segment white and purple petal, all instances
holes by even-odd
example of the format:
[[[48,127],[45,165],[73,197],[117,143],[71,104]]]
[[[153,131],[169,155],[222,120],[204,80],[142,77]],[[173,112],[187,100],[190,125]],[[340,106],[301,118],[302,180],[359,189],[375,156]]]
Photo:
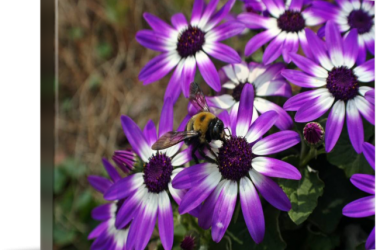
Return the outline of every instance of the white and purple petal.
[[[360,116],[359,112],[355,104],[355,101],[351,99],[347,102],[346,113],[346,119],[348,132],[351,143],[357,153],[361,153],[363,148],[362,146],[364,142],[364,132],[362,120]]]
[[[310,88],[317,88],[326,85],[326,79],[312,76],[309,75],[297,70],[285,69],[280,73],[287,79],[287,80],[296,85],[301,87]]]
[[[172,249],[174,236],[174,232],[173,215],[172,208],[169,197],[166,191],[162,191],[162,192],[158,194],[158,226],[160,237],[163,247],[167,250]]]
[[[246,134],[245,139],[246,139],[248,143],[250,143],[254,142],[260,138],[274,125],[278,118],[278,116],[277,112],[273,111],[268,111],[259,116],[249,128],[247,133]]]
[[[266,157],[255,157],[252,162],[252,165],[253,169],[262,174],[266,176],[271,177],[290,179],[297,180],[301,179],[301,175],[298,169],[296,168],[292,165],[283,161],[277,159]]]
[[[357,76],[359,81],[364,82],[369,82],[374,81],[375,72],[373,71],[375,70],[374,63],[374,59],[371,59],[353,69],[353,73]]]
[[[263,240],[265,232],[265,224],[263,211],[261,203],[260,198],[254,186],[249,178],[243,177],[240,181],[239,190],[241,206],[244,218],[249,232],[254,241],[258,244]]]
[[[367,142],[366,141],[363,145],[363,153],[367,161],[374,170],[375,170],[375,146]]]
[[[284,109],[290,111],[296,111],[300,109],[302,107],[311,102],[323,95],[326,95],[329,91],[325,88],[319,88],[321,89],[317,89],[303,92],[296,95],[288,99],[284,104]]]
[[[290,53],[291,60],[302,70],[307,73],[313,76],[322,78],[326,79],[328,77],[328,73],[327,70],[318,65],[313,61],[309,59],[294,53]]]
[[[212,225],[212,221],[213,217],[214,209],[219,197],[222,190],[225,185],[227,184],[228,180],[222,180],[217,186],[214,190],[207,198],[201,207],[200,213],[199,214],[198,223],[200,227],[206,230],[210,228]]]
[[[319,118],[320,117],[331,107],[334,102],[335,99],[333,95],[329,92],[325,92],[319,96],[303,106],[299,109],[298,109],[296,114],[295,117],[295,121],[298,122],[309,122]]]
[[[289,129],[293,127],[293,120],[285,110],[276,104],[267,100],[262,98],[256,97],[254,101],[254,106],[261,114],[272,110],[277,112],[278,116],[279,115],[277,120],[276,121],[275,126],[279,128],[281,130]]]
[[[198,206],[211,194],[218,184],[222,177],[218,169],[215,166],[215,170],[205,178],[201,181],[197,183],[197,185],[188,190],[188,191],[183,198],[181,203],[178,209],[179,213],[182,214],[186,213],[192,210]]]
[[[375,114],[374,105],[369,102],[363,97],[358,95],[353,99],[358,110],[363,117],[369,122],[373,125],[375,125]]]
[[[252,85],[250,84],[246,84],[243,88],[241,95],[239,107],[238,114],[237,113],[236,127],[235,131],[237,136],[245,136],[251,124],[253,110],[254,90]]]
[[[144,181],[143,177],[143,173],[137,173],[126,177],[120,180],[114,184],[108,189],[104,195],[105,200],[117,200],[125,198],[142,185]]]
[[[219,76],[217,71],[214,65],[208,56],[202,51],[198,51],[196,54],[196,61],[199,68],[199,70],[202,76],[208,85],[213,89],[218,92],[221,90],[221,85]]]
[[[327,119],[326,125],[325,142],[325,148],[326,152],[330,152],[334,147],[339,138],[340,135],[344,124],[345,112],[345,105],[344,101],[340,100],[338,100],[333,106],[331,110]]]
[[[278,209],[284,211],[289,211],[291,208],[291,204],[289,199],[282,189],[278,186],[278,184],[268,177],[257,172],[253,169],[252,168],[249,172],[249,176],[250,176],[255,186],[258,190],[261,195],[272,205]]]
[[[246,57],[251,55],[253,53],[258,49],[278,35],[281,31],[281,30],[277,28],[278,29],[270,29],[262,32],[252,37],[247,43],[245,49],[244,54]]]
[[[368,91],[367,91],[364,96],[365,96],[365,99],[372,104],[375,105],[375,91],[376,90],[372,89]]]
[[[286,130],[288,131],[281,131],[270,135],[260,140],[256,143],[254,144],[252,148],[252,152],[256,155],[267,155],[276,153],[287,149],[297,144],[301,141],[300,137],[298,133],[294,131]]]
[[[369,196],[367,197],[361,198],[354,201],[348,204],[344,207],[342,212],[345,216],[354,218],[358,218],[371,216],[375,214],[375,196]]]
[[[172,184],[174,188],[179,189],[189,189],[193,187],[197,186],[198,183],[217,170],[215,165],[211,163],[203,163],[195,165],[194,165],[188,168],[186,168],[179,172],[173,179]]]
[[[232,48],[224,44],[217,42],[208,42],[210,43],[206,43],[203,45],[203,49],[206,53],[219,60],[228,63],[237,63],[241,62],[241,58],[237,52]]]
[[[354,29],[350,31],[349,32],[343,41],[344,60],[344,64],[349,68],[352,68],[354,65],[356,61],[358,54],[358,33],[356,29]]]
[[[354,174],[350,179],[351,183],[359,189],[367,193],[375,195],[375,176],[366,174]]]
[[[212,223],[212,227],[211,231],[212,237],[215,242],[219,242],[224,235],[230,222],[235,209],[236,200],[238,191],[238,185],[236,181],[228,181],[227,184],[223,187],[215,206],[213,214]]]

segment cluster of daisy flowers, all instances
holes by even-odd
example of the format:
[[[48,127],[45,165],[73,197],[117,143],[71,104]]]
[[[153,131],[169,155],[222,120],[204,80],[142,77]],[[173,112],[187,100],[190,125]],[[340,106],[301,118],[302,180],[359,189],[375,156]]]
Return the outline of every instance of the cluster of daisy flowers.
[[[311,0],[244,0],[241,14],[230,13],[236,0],[228,0],[221,8],[218,0],[194,0],[192,13],[188,20],[182,12],[171,16],[171,25],[147,12],[143,16],[152,29],[139,31],[136,35],[137,42],[147,48],[160,53],[142,68],[138,78],[144,85],[156,82],[172,72],[166,90],[158,128],[151,119],[142,130],[129,116],[121,116],[122,128],[132,149],[115,151],[112,158],[123,174],[104,158],[103,163],[110,179],[99,176],[89,176],[89,182],[109,202],[94,209],[92,217],[102,222],[89,234],[89,239],[95,239],[91,249],[146,249],[157,224],[158,232],[163,249],[173,249],[175,209],[180,215],[189,214],[196,219],[200,228],[211,231],[212,240],[219,243],[227,231],[236,210],[241,210],[248,231],[255,243],[260,244],[265,236],[265,219],[262,204],[263,199],[280,211],[289,211],[292,206],[288,196],[276,182],[277,177],[296,181],[301,179],[300,167],[276,158],[278,154],[286,154],[287,150],[297,151],[301,144],[330,153],[338,142],[343,129],[347,129],[351,145],[357,154],[363,154],[374,170],[374,146],[364,140],[363,118],[374,126],[374,2],[365,0],[340,0],[335,3]],[[356,172],[350,180],[358,188],[371,195],[345,205],[342,214],[349,217],[364,217],[374,215],[374,176]],[[178,128],[173,128],[173,107],[182,93],[185,98],[190,98],[188,113]],[[216,95],[203,97],[202,93],[195,100],[191,89],[198,69],[201,77]],[[187,136],[165,148],[155,150],[151,147],[172,131],[189,132]],[[250,38],[244,48],[233,48],[222,42],[236,36]],[[188,234],[179,246],[183,249],[198,249],[195,237]],[[374,228],[366,241],[366,249],[375,249]],[[263,50],[262,60],[256,63],[250,56],[258,50]],[[211,59],[217,59],[226,65],[218,69]],[[184,142],[191,136],[199,145]],[[307,123],[300,132],[297,128],[297,123]],[[142,162],[143,168],[136,168],[136,162]],[[207,125],[196,126],[196,122]],[[207,113],[199,118],[200,112]]]

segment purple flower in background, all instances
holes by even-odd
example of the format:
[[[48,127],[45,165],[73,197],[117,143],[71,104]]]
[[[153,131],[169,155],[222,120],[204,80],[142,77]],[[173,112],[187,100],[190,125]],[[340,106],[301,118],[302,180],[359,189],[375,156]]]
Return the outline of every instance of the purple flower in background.
[[[366,53],[367,49],[372,55],[374,55],[375,23],[374,17],[375,11],[374,5],[376,1],[360,0],[341,0],[337,2],[337,6],[332,4],[319,1],[314,2],[313,5],[316,8],[329,8],[331,17],[330,16],[330,20],[333,20],[337,25],[341,33],[342,32],[348,32],[356,28],[358,35],[358,52],[357,63],[359,64],[363,63],[366,59]],[[325,25],[318,31],[318,35],[322,37],[325,36]]]
[[[245,13],[246,12],[253,13],[262,12],[266,10],[266,7],[262,0],[240,0],[243,2],[244,6]]]
[[[102,222],[89,234],[88,239],[96,239],[91,246],[91,250],[92,249],[124,250],[125,248],[129,231],[129,225],[127,225],[123,228],[119,228],[119,229],[115,227],[115,221],[116,215],[122,204],[123,204],[124,200],[118,200],[111,203],[101,205],[93,209],[92,213],[92,217],[97,220]],[[88,179],[91,185],[97,190],[103,194],[111,187],[113,183],[119,181],[121,177],[113,166],[105,159],[103,159],[103,164],[108,174],[111,178],[111,180],[100,176],[89,176]]]
[[[183,214],[188,212],[202,204],[198,219],[199,225],[205,229],[211,228],[212,237],[214,241],[219,242],[225,233],[233,215],[238,193],[240,198],[243,215],[249,231],[256,244],[263,240],[265,227],[263,211],[257,189],[267,201],[280,210],[287,211],[291,209],[291,204],[287,196],[283,191],[270,177],[275,177],[299,180],[301,176],[298,170],[293,166],[280,160],[264,156],[285,150],[299,143],[300,139],[298,133],[291,131],[281,131],[263,138],[262,137],[275,123],[278,116],[275,111],[266,112],[259,117],[251,124],[253,109],[253,86],[246,84],[243,89],[237,117],[235,118],[229,116],[227,111],[222,112],[219,117],[230,130],[233,135],[215,149],[218,156],[217,163],[201,163],[182,170],[173,180],[173,188],[189,190],[184,196],[179,207],[179,213]],[[235,123],[230,119],[236,119]]]
[[[343,209],[342,214],[348,217],[359,218],[375,215],[375,176],[366,174],[355,174],[350,178],[351,183],[359,189],[371,195],[354,201],[346,205]],[[365,142],[363,145],[364,155],[367,160],[375,171],[375,147],[369,143]],[[375,249],[375,226],[369,236],[367,240],[365,245],[366,249]]]
[[[300,43],[306,55],[310,54],[305,35],[306,26],[313,26],[321,24],[325,22],[329,16],[324,14],[329,10],[317,10],[312,6],[307,5],[303,0],[292,0],[286,3],[282,0],[261,0],[265,5],[267,10],[272,17],[267,17],[252,13],[243,13],[238,16],[238,20],[247,26],[245,27],[256,30],[263,29],[265,30],[256,35],[247,42],[245,49],[245,56],[249,56],[266,43],[270,42],[263,55],[263,63],[268,64],[274,61],[282,54],[285,62],[289,63],[291,59],[288,54],[292,52],[297,53]]]
[[[293,61],[302,71],[286,69],[282,71],[282,75],[291,82],[299,86],[306,88],[317,88],[313,90],[304,92],[292,97],[283,105],[285,110],[297,111],[295,118],[295,122],[308,122],[319,118],[332,107],[328,117],[325,129],[325,142],[326,152],[330,152],[334,147],[341,133],[344,123],[345,118],[350,139],[353,146],[357,153],[361,153],[364,140],[364,133],[361,115],[372,124],[375,124],[374,115],[374,104],[363,97],[369,91],[374,89],[363,84],[374,80],[374,60],[372,59],[354,68],[354,66],[358,51],[357,34],[356,29],[351,30],[343,40],[337,27],[333,22],[329,21],[326,25],[326,42],[317,37],[311,30],[306,32],[307,39],[312,52],[315,59],[307,58],[293,53],[289,54]]]
[[[229,0],[219,11],[215,12],[219,0],[211,0],[207,6],[203,0],[195,0],[190,23],[188,23],[185,17],[182,13],[175,14],[171,20],[173,27],[167,24],[160,19],[148,13],[144,14],[144,18],[154,30],[143,30],[138,32],[136,36],[137,41],[144,46],[163,53],[150,61],[141,71],[138,78],[146,84],[151,83],[160,79],[166,75],[175,67],[175,70],[171,78],[166,91],[165,98],[170,96],[175,102],[182,91],[185,97],[189,97],[189,91],[190,83],[193,82],[197,65],[203,78],[209,86],[216,91],[220,91],[220,81],[215,67],[209,57],[209,55],[224,62],[231,63],[239,63],[241,59],[236,51],[230,47],[219,42],[241,33],[245,28],[243,24],[236,22],[227,22],[217,26],[227,15],[235,2],[235,0]]]
[[[276,96],[291,97],[292,92],[289,83],[285,80],[281,74],[281,70],[285,68],[285,64],[279,63],[269,65],[265,65],[252,62],[247,65],[244,61],[243,63],[224,66],[219,72],[224,88],[233,90],[232,94],[226,94],[207,98],[209,106],[221,109],[231,109],[230,112],[232,119],[234,121],[238,111],[242,89],[247,84],[254,86],[254,104],[252,118],[253,122],[258,116],[258,112],[263,113],[272,110],[276,111],[280,115],[275,124],[280,130],[289,129],[294,125],[292,119],[283,108],[274,103],[267,100],[261,97]]]
[[[172,248],[173,242],[173,215],[171,203],[168,193],[170,193],[174,200],[179,204],[185,192],[186,191],[173,189],[171,182],[178,172],[184,168],[175,168],[191,160],[191,153],[190,148],[179,153],[182,143],[176,145],[165,150],[153,151],[150,147],[158,140],[156,139],[169,131],[173,131],[173,104],[171,98],[166,98],[162,110],[159,127],[158,136],[154,123],[149,121],[142,132],[133,120],[125,115],[121,117],[122,126],[125,134],[133,149],[144,163],[144,168],[143,173],[136,173],[124,178],[117,182],[108,189],[104,196],[106,200],[116,200],[125,199],[117,214],[115,224],[117,228],[123,228],[130,223],[130,231],[126,245],[127,249],[144,249],[148,243],[154,229],[157,218],[158,220],[158,227],[161,240],[163,247],[167,250]]]

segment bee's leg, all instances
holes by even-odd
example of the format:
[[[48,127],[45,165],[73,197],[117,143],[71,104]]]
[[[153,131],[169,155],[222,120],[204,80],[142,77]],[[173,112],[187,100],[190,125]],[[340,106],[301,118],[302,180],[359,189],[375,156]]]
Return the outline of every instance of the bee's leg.
[[[196,155],[197,154],[195,154],[199,147],[199,145],[197,144],[195,145],[193,145],[192,153],[192,157],[196,163],[197,164],[199,164],[199,161]]]
[[[218,157],[213,150],[212,150],[210,145],[208,144],[206,144],[207,149],[212,153],[215,158],[214,162],[216,162],[218,158]]]
[[[211,158],[204,153],[203,148],[204,145],[201,146],[203,147],[198,147],[198,151],[203,158],[207,161],[211,163],[216,163],[216,160]]]

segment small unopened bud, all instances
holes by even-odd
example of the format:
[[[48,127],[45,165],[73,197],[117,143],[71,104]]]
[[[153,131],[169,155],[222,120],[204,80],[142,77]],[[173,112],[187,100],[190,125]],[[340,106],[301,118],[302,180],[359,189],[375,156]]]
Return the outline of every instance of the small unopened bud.
[[[196,241],[195,236],[190,235],[186,235],[184,239],[182,241],[180,245],[181,249],[184,250],[191,250],[195,249],[196,242],[194,241]]]
[[[132,170],[136,161],[135,158],[136,157],[135,153],[131,150],[116,150],[114,153],[114,155],[112,157],[113,160],[119,167],[123,172],[128,173]]]
[[[315,122],[311,122],[306,124],[303,130],[303,133],[305,141],[310,145],[317,146],[321,144],[323,142],[324,138],[324,133],[325,133],[323,128],[319,123]]]

